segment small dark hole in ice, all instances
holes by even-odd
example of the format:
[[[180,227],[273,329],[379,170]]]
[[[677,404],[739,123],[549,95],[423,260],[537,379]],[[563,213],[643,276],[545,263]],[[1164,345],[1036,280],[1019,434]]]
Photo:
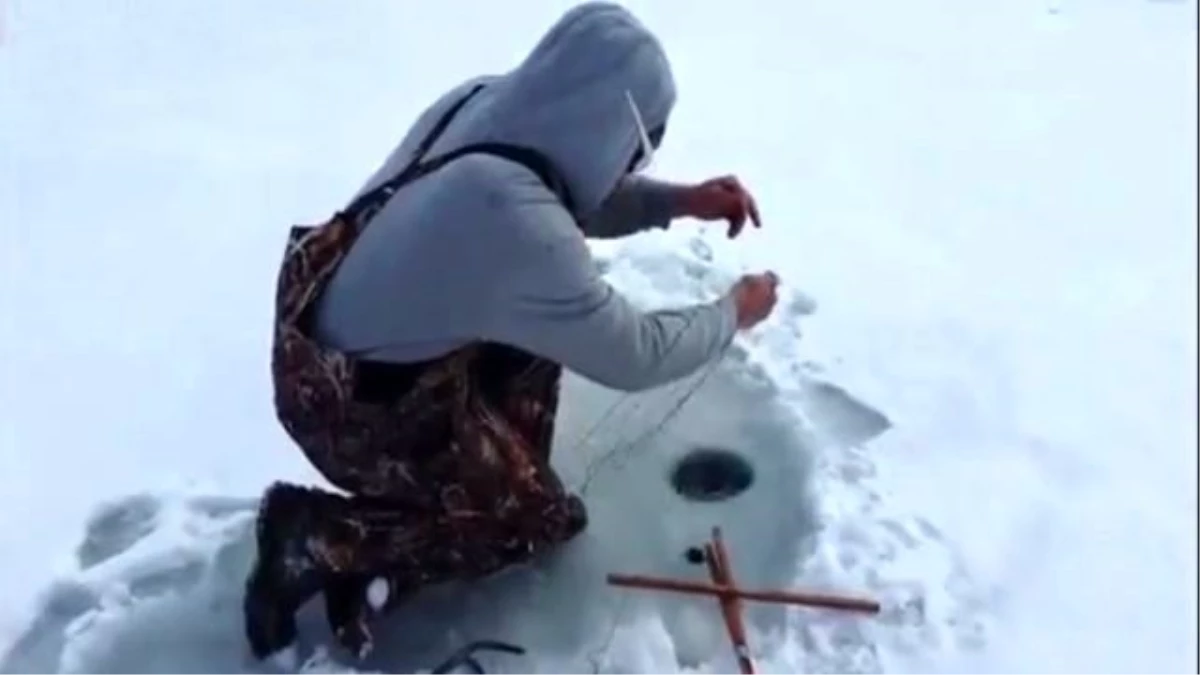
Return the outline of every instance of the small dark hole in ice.
[[[671,484],[679,495],[691,501],[720,501],[734,497],[749,488],[754,479],[753,467],[742,457],[731,451],[718,448],[698,448],[684,456],[676,465],[671,474]]]

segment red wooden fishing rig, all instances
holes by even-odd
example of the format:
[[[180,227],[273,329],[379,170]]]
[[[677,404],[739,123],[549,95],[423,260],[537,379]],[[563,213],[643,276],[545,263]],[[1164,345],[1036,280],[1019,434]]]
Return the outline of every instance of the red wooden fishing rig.
[[[738,587],[733,576],[730,556],[722,538],[720,528],[714,527],[710,541],[703,547],[703,561],[707,566],[710,583],[678,579],[637,575],[609,574],[607,580],[610,585],[629,588],[655,590],[716,597],[719,601],[725,625],[742,673],[749,674],[756,672],[748,643],[742,612],[742,601],[766,602],[876,614],[881,611],[880,603],[872,599],[825,593],[778,590],[751,590]]]

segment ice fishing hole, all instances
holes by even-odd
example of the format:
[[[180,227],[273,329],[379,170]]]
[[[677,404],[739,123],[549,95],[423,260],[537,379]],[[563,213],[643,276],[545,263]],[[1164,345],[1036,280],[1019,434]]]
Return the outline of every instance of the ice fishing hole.
[[[701,447],[693,450],[678,461],[671,473],[671,484],[679,495],[691,501],[713,502],[729,499],[743,492],[754,482],[754,471],[749,462],[736,453],[726,449],[710,447]]]

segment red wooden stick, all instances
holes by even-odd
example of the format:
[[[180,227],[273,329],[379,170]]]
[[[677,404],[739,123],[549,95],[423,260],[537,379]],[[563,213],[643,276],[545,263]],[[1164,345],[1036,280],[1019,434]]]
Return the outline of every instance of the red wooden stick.
[[[641,575],[614,574],[606,575],[609,585],[631,588],[676,592],[694,595],[723,596],[735,596],[744,600],[861,612],[874,614],[881,611],[881,605],[875,600],[820,593],[776,590],[753,590],[734,588],[727,585]]]
[[[779,591],[753,591],[737,588],[733,577],[729,553],[722,539],[720,528],[713,527],[711,542],[704,545],[705,559],[712,582],[708,583],[633,575],[608,574],[607,580],[610,585],[712,596],[719,600],[725,625],[736,654],[741,672],[745,675],[754,675],[755,667],[750,655],[742,611],[742,600],[750,600],[873,613],[881,612],[881,604],[874,600],[819,593]]]
[[[740,599],[737,595],[720,596],[722,611],[727,629],[742,673],[746,675],[753,675],[755,668],[750,655]],[[713,543],[706,545],[706,559],[712,580],[715,584],[736,588],[727,554],[722,541],[719,528],[713,528]]]

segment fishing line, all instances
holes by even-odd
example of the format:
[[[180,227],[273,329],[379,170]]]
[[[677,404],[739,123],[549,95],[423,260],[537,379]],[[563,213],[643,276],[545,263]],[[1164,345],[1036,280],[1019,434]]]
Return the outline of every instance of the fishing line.
[[[591,666],[593,674],[598,674],[608,656],[614,642],[617,630],[626,613],[630,599],[630,595],[623,595],[620,601],[614,618],[609,627],[607,635],[603,642],[584,656]]]
[[[705,367],[664,415],[655,424],[632,441],[615,445],[614,447],[589,463],[586,467],[579,491],[581,495],[585,495],[594,479],[607,464],[622,459],[629,460],[638,447],[661,432],[675,417],[679,412],[694,396],[705,383],[716,367],[718,360],[705,366]],[[624,463],[615,463],[614,467],[620,468]]]
[[[588,464],[585,469],[584,478],[578,491],[581,496],[586,495],[593,479],[600,474],[600,470],[608,463],[622,458],[629,459],[638,446],[661,432],[700,389],[704,385],[726,353],[727,347],[719,356],[706,365],[687,387],[685,391],[655,425],[645,431],[631,442],[617,445]],[[585,655],[593,673],[600,673],[611,651],[618,629],[626,617],[630,598],[629,594],[624,594],[610,623],[605,639],[595,648]],[[626,394],[610,405],[607,411],[585,434],[582,440],[575,445],[575,451],[614,413],[616,409],[631,398],[632,394]],[[689,316],[689,321],[679,333],[667,352],[674,348],[691,321]],[[619,468],[623,463],[613,464]]]

